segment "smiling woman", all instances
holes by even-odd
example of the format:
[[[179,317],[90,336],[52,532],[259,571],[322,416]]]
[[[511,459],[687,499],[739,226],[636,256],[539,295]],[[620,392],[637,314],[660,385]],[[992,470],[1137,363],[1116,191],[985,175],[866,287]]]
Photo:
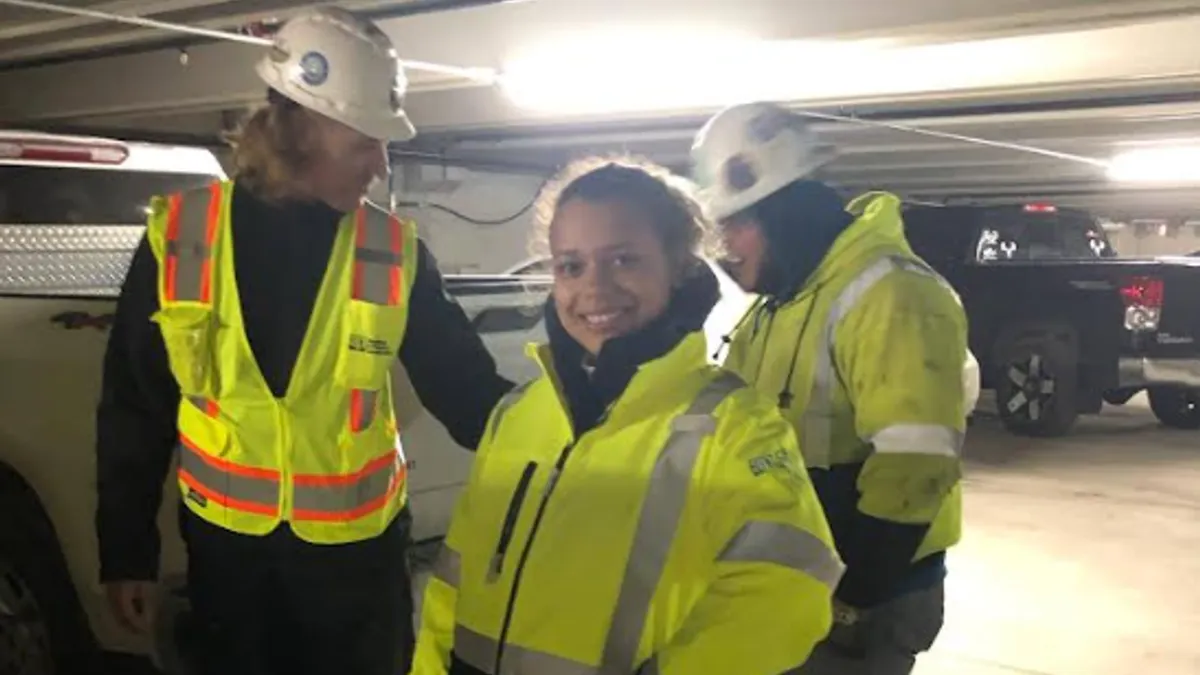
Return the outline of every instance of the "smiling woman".
[[[493,412],[426,594],[414,674],[533,672],[536,663],[561,672],[657,673],[675,675],[705,672],[775,675],[801,663],[831,625],[831,594],[842,569],[792,431],[771,402],[706,361],[705,321],[719,298],[718,281],[698,253],[707,231],[694,202],[662,168],[626,160],[601,160],[576,165],[541,196],[540,241],[550,249],[555,287],[545,311],[549,343],[532,352],[543,374],[507,396]]]
[[[559,182],[547,188],[538,203],[538,243],[549,252],[555,281],[553,297],[559,320],[568,333],[594,357],[606,339],[624,335],[644,327],[666,311],[674,289],[684,287],[704,271],[699,255],[710,233],[695,203],[681,182],[662,167],[625,158],[621,160],[584,160],[568,168]]]

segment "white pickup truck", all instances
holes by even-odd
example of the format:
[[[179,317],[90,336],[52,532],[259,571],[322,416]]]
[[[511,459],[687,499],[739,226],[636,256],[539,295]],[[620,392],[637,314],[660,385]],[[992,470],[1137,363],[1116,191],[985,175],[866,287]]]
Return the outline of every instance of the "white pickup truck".
[[[0,130],[0,673],[71,673],[99,651],[145,652],[148,646],[119,628],[108,612],[98,580],[98,550],[94,532],[95,492],[94,424],[107,332],[128,262],[141,237],[148,197],[203,185],[223,175],[220,164],[208,150]],[[542,338],[541,311],[548,282],[543,278],[503,276],[448,276],[445,283],[475,324],[506,377],[520,382],[532,376],[536,368],[523,354],[524,343]],[[409,460],[415,539],[429,539],[445,533],[456,495],[468,473],[471,454],[455,445],[440,424],[422,411],[401,366],[397,363],[397,407]],[[159,521],[163,539],[162,575],[169,578],[184,571],[183,549],[177,533],[177,489],[170,478]]]

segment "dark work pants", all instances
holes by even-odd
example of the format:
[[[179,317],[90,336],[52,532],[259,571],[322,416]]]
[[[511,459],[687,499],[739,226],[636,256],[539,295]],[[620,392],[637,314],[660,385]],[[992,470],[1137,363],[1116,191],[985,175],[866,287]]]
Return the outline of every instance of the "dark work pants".
[[[856,649],[848,650],[833,637],[817,645],[809,659],[803,666],[787,675],[908,675],[914,668],[917,655],[929,650],[935,641],[943,625],[944,585],[940,583],[933,587],[905,594],[874,608],[857,628]]]
[[[242,536],[211,525],[188,513],[183,516],[183,531],[188,551],[188,594],[193,610],[193,670],[200,675],[407,675],[414,645],[413,606],[407,555],[410,516],[406,510],[379,538],[345,545],[313,545],[298,539],[285,524],[266,537]]]

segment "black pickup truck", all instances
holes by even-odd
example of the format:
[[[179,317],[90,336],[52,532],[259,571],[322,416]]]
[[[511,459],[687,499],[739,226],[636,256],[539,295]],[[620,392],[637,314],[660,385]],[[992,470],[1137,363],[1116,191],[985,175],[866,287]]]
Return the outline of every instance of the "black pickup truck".
[[[1167,426],[1200,430],[1200,257],[1123,258],[1115,252],[1099,223],[1086,212],[1043,204],[993,206],[951,206],[907,205],[904,214],[906,233],[915,251],[957,288],[969,318],[971,348],[980,362],[983,388],[995,390],[999,415],[1008,430],[1025,435],[1052,436],[1067,433],[1079,414],[1098,413],[1105,402],[1119,406],[1146,389],[1154,415]]]

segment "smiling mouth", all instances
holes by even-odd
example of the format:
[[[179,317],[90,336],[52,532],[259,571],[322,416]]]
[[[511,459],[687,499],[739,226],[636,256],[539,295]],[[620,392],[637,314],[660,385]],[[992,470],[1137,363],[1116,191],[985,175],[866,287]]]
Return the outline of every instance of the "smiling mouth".
[[[610,310],[612,311],[585,313],[580,315],[583,321],[589,328],[602,331],[614,327],[627,314],[627,310]]]

